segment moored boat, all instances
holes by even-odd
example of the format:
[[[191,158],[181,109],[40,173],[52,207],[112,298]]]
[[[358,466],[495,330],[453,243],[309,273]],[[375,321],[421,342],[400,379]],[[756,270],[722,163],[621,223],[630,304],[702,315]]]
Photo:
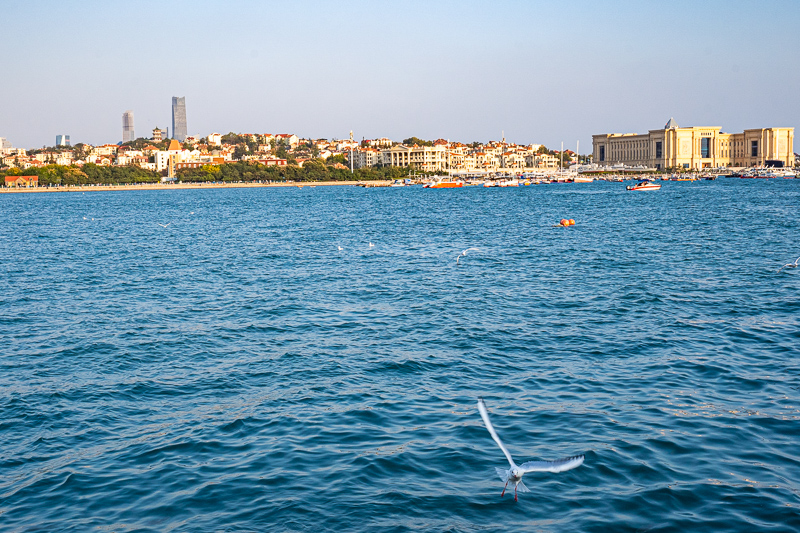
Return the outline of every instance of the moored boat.
[[[464,183],[461,181],[449,181],[441,180],[439,181],[431,182],[423,184],[423,188],[458,188],[463,187]]]

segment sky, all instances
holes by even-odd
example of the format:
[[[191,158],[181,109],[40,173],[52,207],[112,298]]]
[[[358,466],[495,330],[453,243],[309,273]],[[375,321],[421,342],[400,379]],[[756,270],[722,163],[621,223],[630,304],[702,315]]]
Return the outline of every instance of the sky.
[[[673,116],[680,126],[720,126],[725,133],[760,127],[798,127],[800,119],[797,90],[800,86],[800,0],[716,0],[414,1],[375,2],[207,0],[101,1],[0,0],[3,40],[0,79],[0,134],[16,147],[31,148],[54,145],[56,134],[70,134],[72,143],[104,144],[122,141],[122,112],[133,110],[137,137],[150,137],[153,127],[171,128],[171,97],[185,96],[189,135],[216,133],[289,133],[312,138],[389,138],[398,141],[410,137],[468,142],[501,139],[522,144],[538,143],[590,153],[592,134],[639,132],[660,128]]]

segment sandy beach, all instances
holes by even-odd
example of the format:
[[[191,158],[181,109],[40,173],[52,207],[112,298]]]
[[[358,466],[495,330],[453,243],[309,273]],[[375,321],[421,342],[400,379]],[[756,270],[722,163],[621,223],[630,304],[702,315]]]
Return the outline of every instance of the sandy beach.
[[[295,187],[299,188],[321,186],[387,186],[392,181],[376,180],[374,181],[335,181],[313,182],[287,182],[259,183],[255,182],[229,183],[214,182],[208,183],[154,183],[119,185],[92,185],[20,188],[14,187],[0,188],[0,193],[37,193],[119,191],[164,190],[191,189],[234,188],[281,187]]]

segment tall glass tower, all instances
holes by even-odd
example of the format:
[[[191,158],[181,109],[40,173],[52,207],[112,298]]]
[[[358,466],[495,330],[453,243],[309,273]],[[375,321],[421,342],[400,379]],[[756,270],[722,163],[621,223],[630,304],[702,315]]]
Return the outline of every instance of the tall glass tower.
[[[128,110],[124,112],[122,118],[123,130],[122,143],[129,142],[135,140],[134,127],[134,115],[132,110]]]
[[[185,106],[185,97],[172,97],[172,124],[173,138],[181,142],[185,141],[187,134],[186,109]]]

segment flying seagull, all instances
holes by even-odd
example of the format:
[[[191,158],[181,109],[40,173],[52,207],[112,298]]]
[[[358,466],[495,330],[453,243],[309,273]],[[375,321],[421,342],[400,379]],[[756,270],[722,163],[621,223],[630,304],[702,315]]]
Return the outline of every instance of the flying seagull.
[[[165,228],[171,224],[172,223],[162,224],[158,223],[158,225],[164,228]]]
[[[480,249],[472,247],[474,248],[469,248],[464,250],[458,257],[457,255],[457,264],[459,264],[460,257],[465,256],[466,256],[468,251],[480,251],[478,250]]]
[[[787,264],[782,267],[777,271],[780,272],[784,269],[788,267],[789,268],[794,268],[798,267],[798,262],[800,262],[800,257],[793,263]]]
[[[477,404],[479,412],[491,436],[501,449],[509,462],[512,469],[507,470],[497,467],[496,472],[505,483],[501,497],[503,496],[509,482],[514,482],[515,490],[515,501],[517,501],[517,489],[522,492],[529,492],[528,488],[522,483],[522,475],[531,472],[549,472],[558,473],[578,467],[584,462],[584,454],[551,461],[530,461],[517,466],[514,462],[511,455],[502,442],[492,426],[484,400],[480,397]]]

